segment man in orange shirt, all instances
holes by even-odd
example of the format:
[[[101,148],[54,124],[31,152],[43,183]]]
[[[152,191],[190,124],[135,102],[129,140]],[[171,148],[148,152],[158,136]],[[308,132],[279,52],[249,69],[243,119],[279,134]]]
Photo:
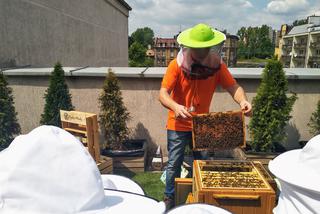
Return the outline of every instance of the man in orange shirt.
[[[174,178],[180,177],[181,167],[183,161],[185,146],[192,143],[192,114],[199,114],[208,113],[213,94],[217,85],[220,85],[229,92],[233,98],[240,106],[246,116],[251,116],[252,106],[247,100],[244,90],[237,83],[230,73],[227,67],[222,61],[219,55],[226,37],[224,34],[204,24],[199,24],[191,28],[186,30],[179,34],[177,41],[182,47],[176,59],[171,61],[163,78],[160,91],[159,99],[162,105],[169,109],[167,125],[167,133],[168,163],[166,171],[166,181],[165,198],[164,200],[169,210],[174,204]]]

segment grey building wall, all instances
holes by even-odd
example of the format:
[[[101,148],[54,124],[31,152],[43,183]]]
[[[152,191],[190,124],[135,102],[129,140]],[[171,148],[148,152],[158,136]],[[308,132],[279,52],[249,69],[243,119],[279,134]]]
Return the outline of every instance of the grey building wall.
[[[33,67],[49,67],[53,66],[55,62],[59,61],[65,66],[128,66],[128,15],[130,7],[125,5],[125,1],[109,0],[5,0],[0,0],[0,67],[20,66],[29,65]]]
[[[158,102],[158,94],[163,74],[166,68],[149,68],[146,72],[146,68],[112,68],[118,77],[123,96],[123,100],[132,117],[131,121],[128,124],[132,131],[132,136],[146,138],[152,149],[158,144],[165,150],[166,146],[166,128],[167,110]],[[21,69],[5,71],[11,88],[12,87],[16,109],[18,113],[18,119],[24,133],[28,132],[39,125],[40,116],[43,112],[44,102],[43,96],[48,86],[49,75],[52,68],[46,69]],[[298,99],[295,104],[291,113],[293,117],[287,127],[288,139],[285,145],[288,148],[298,148],[298,140],[309,140],[312,136],[309,132],[307,124],[311,115],[316,109],[317,103],[320,98],[320,69],[303,69],[297,70],[293,69],[289,69],[287,73],[289,80],[289,90],[297,93]],[[72,101],[76,110],[99,114],[99,107],[98,98],[101,92],[107,69],[109,68],[91,68],[70,72],[73,68],[63,68],[66,72],[66,78],[72,97]],[[261,73],[262,69],[250,69],[232,68],[231,71],[236,78],[238,83],[246,90],[250,102],[255,95],[261,80]],[[236,110],[240,108],[233,100],[228,93],[218,88],[213,98],[210,111],[221,111]],[[250,120],[246,118],[246,125]],[[251,140],[248,134],[246,139]]]

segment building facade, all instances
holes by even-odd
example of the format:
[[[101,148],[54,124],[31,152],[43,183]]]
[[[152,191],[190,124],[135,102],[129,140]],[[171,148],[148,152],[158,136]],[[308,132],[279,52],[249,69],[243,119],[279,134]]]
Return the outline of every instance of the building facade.
[[[228,67],[232,67],[236,66],[237,60],[237,54],[238,40],[239,40],[238,36],[226,34],[226,40],[223,47],[222,52],[221,54],[224,61],[227,65]]]
[[[282,37],[279,47],[280,51],[280,59],[284,66],[284,67],[297,68],[320,68],[320,16],[309,16],[308,19],[308,23],[306,24],[293,27],[291,31],[286,35]]]
[[[65,66],[128,66],[128,18],[131,7],[123,0],[54,0],[0,0],[0,68],[20,66],[41,67],[52,67],[58,60]]]
[[[179,51],[179,45],[176,40],[176,38],[155,38],[154,41],[154,47],[153,45],[154,53],[154,66],[159,67],[165,67],[169,65],[170,61],[174,59],[177,55]]]

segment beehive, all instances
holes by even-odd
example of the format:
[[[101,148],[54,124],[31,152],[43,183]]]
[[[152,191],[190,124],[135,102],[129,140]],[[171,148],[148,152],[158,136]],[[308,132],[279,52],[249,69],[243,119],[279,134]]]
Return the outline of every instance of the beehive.
[[[237,147],[245,145],[245,135],[244,116],[242,111],[231,111],[227,112],[221,112],[205,114],[197,115],[193,117],[193,150],[200,150],[204,149],[212,151],[217,150],[233,149]]]
[[[272,213],[272,210],[275,204],[275,193],[274,191],[258,168],[251,161],[210,160],[206,161],[200,160],[194,160],[193,182],[192,191],[193,192],[194,202],[199,202],[211,204],[222,207],[236,214],[241,213],[257,213],[261,214],[268,213]]]

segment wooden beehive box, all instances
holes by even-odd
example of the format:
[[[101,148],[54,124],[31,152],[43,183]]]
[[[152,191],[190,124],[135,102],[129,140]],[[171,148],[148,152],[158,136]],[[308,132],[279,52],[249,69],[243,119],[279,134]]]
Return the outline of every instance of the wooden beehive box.
[[[98,128],[97,115],[95,114],[85,112],[73,111],[68,111],[60,110],[60,114],[61,124],[63,129],[69,132],[79,139],[88,150],[88,151],[96,162],[99,169],[102,174],[112,173],[113,169],[113,162],[112,158],[108,158],[100,155],[100,151],[99,136]]]
[[[234,161],[210,160],[206,161],[200,160],[194,160],[193,183],[192,189],[194,202],[198,202],[212,204],[226,209],[235,214],[249,213],[271,214],[275,204],[275,193],[274,191],[258,168],[250,161]]]
[[[192,132],[193,138],[193,150],[201,150],[205,149],[211,151],[220,150],[233,149],[237,147],[245,147],[245,133],[244,116],[242,111],[230,111],[226,112],[221,112],[197,115],[193,117],[193,128]]]

